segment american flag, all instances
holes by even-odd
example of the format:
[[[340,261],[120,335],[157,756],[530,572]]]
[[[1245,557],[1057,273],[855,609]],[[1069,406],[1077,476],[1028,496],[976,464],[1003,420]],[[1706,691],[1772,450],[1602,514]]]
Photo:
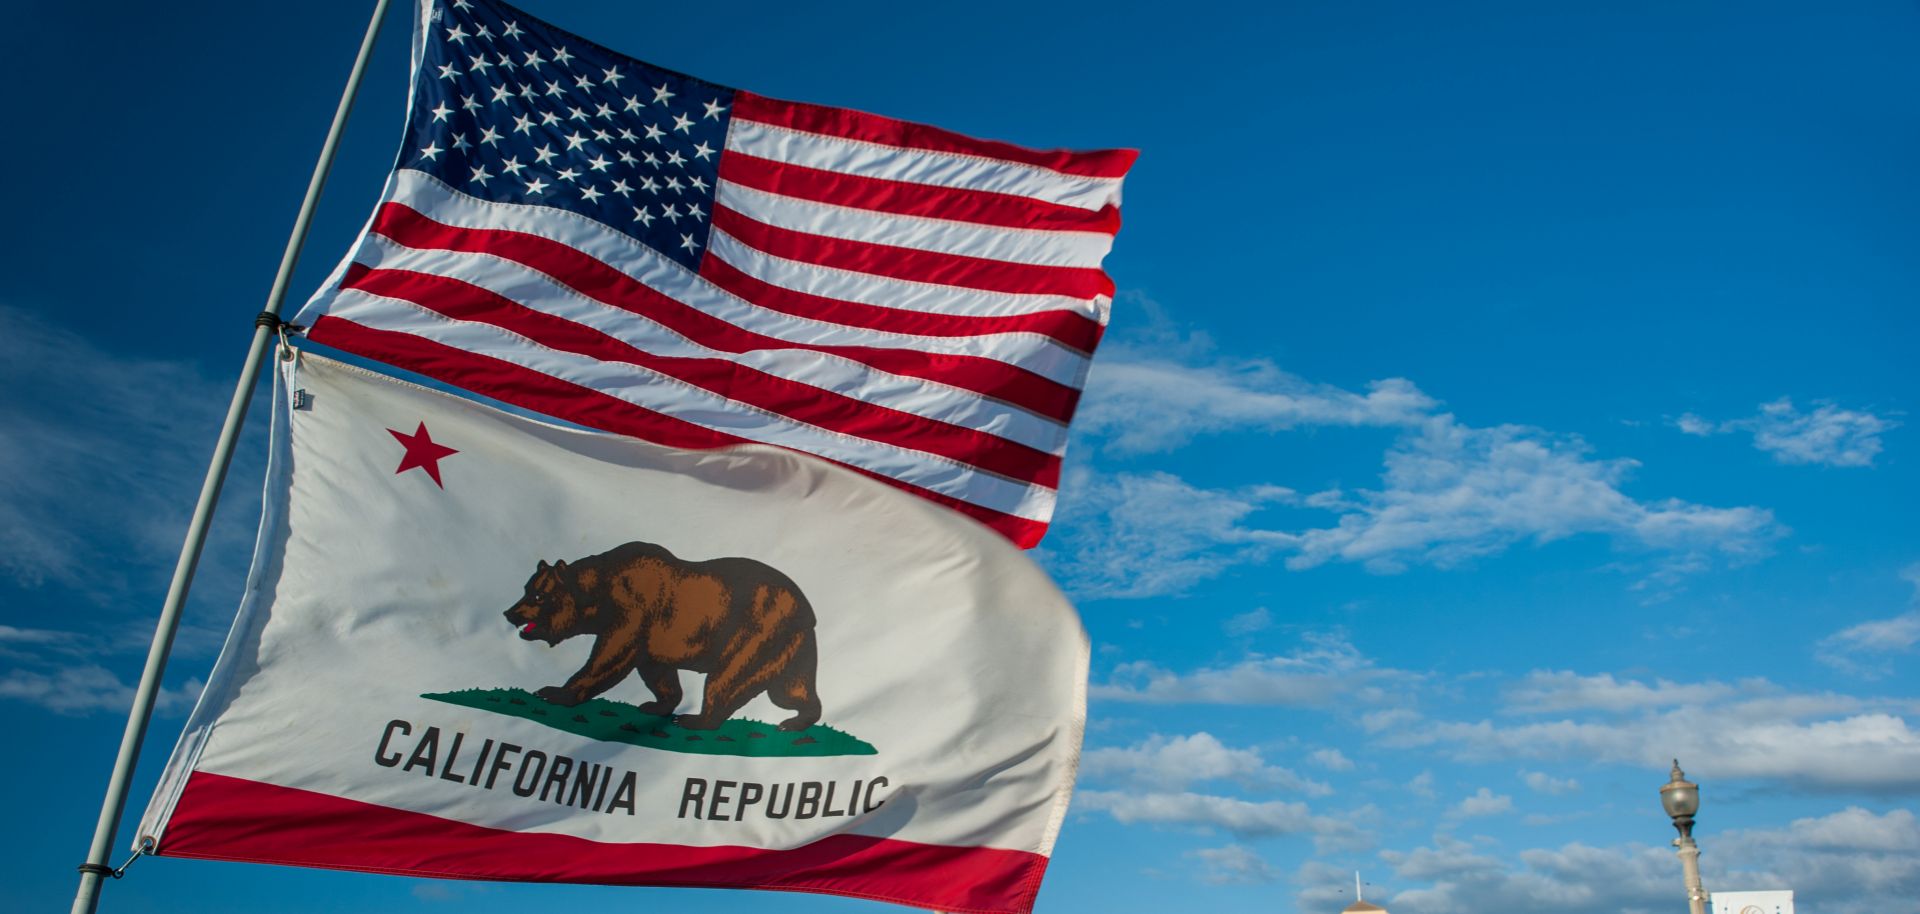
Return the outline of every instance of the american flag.
[[[422,0],[406,138],[380,204],[347,258],[298,316],[312,340],[561,419],[681,448],[767,443],[823,457],[973,516],[1025,547],[1040,540],[1053,511],[1067,429],[1109,311],[1114,284],[1099,266],[1117,230],[1121,181],[1136,153],[1037,151],[851,110],[781,101],[699,80],[622,56],[492,0]]]

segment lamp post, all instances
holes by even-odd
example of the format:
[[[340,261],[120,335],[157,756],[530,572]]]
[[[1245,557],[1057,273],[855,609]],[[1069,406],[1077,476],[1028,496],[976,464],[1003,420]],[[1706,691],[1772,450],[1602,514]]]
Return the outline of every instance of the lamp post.
[[[1699,791],[1697,785],[1686,780],[1676,758],[1670,773],[1671,780],[1660,789],[1663,806],[1680,835],[1673,842],[1682,864],[1688,896],[1690,914],[1705,914],[1708,896],[1702,884],[1698,862],[1700,852],[1691,834],[1695,815],[1699,807]]]

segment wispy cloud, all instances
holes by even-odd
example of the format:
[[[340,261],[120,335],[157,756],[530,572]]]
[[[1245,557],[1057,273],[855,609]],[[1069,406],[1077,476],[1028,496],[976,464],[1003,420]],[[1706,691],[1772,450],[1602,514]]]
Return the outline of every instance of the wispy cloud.
[[[1740,432],[1751,434],[1754,447],[1771,455],[1783,464],[1810,464],[1841,467],[1869,467],[1884,447],[1880,436],[1899,425],[1893,419],[1863,410],[1842,408],[1829,401],[1817,401],[1812,412],[1801,412],[1788,397],[1762,404],[1755,416],[1715,422],[1691,413],[1681,415],[1674,424],[1683,433],[1698,436]]]
[[[1862,622],[1843,629],[1825,638],[1816,646],[1815,655],[1821,662],[1840,670],[1865,678],[1878,678],[1892,671],[1892,658],[1911,653],[1920,641],[1920,563],[1903,569],[1902,577],[1913,586],[1912,609],[1892,617]]]
[[[1266,705],[1322,708],[1384,703],[1392,699],[1403,688],[1419,681],[1418,674],[1379,666],[1345,639],[1335,635],[1308,635],[1300,648],[1281,656],[1252,655],[1229,666],[1205,667],[1181,674],[1149,661],[1130,662],[1117,667],[1107,682],[1094,685],[1089,694],[1096,699],[1131,702]]]
[[[1201,862],[1203,868],[1200,878],[1202,882],[1217,885],[1270,883],[1282,878],[1285,874],[1245,845],[1230,844],[1222,847],[1200,849],[1188,852],[1187,856]]]
[[[1493,793],[1490,788],[1482,787],[1475,793],[1464,798],[1449,810],[1448,817],[1455,819],[1475,818],[1506,814],[1513,810],[1513,802],[1511,796]]]
[[[1286,835],[1310,835],[1333,846],[1350,846],[1364,839],[1359,829],[1346,819],[1316,814],[1304,803],[1285,801],[1253,801],[1231,797],[1182,791],[1155,792],[1084,790],[1075,793],[1075,807],[1084,811],[1104,812],[1121,824],[1145,824],[1179,826],[1222,831],[1243,839],[1265,838]]]
[[[95,663],[62,667],[46,673],[15,669],[0,676],[0,699],[20,701],[40,706],[57,713],[77,716],[98,712],[125,713],[132,703],[133,687],[123,682],[111,671]],[[162,688],[156,699],[156,711],[164,715],[187,711],[198,697],[203,685],[198,679],[191,679],[174,688]]]
[[[1097,748],[1084,753],[1081,764],[1082,776],[1095,780],[1118,780],[1153,789],[1179,789],[1203,781],[1231,781],[1248,790],[1282,790],[1323,797],[1333,791],[1328,785],[1305,778],[1292,770],[1268,764],[1258,750],[1229,747],[1207,732],[1171,737],[1156,735],[1132,746]]]
[[[1555,777],[1546,773],[1537,771],[1520,771],[1519,776],[1529,789],[1537,793],[1561,795],[1580,791],[1580,785],[1577,779]]]

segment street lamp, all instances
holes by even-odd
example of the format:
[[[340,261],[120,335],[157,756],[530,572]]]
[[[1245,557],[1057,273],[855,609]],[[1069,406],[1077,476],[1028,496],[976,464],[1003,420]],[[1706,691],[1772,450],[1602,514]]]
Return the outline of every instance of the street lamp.
[[[1695,816],[1699,807],[1699,790],[1697,785],[1686,780],[1676,758],[1670,773],[1671,780],[1659,790],[1663,806],[1680,835],[1673,843],[1682,863],[1689,904],[1690,914],[1705,914],[1708,896],[1702,884],[1698,863],[1699,850],[1691,834]]]

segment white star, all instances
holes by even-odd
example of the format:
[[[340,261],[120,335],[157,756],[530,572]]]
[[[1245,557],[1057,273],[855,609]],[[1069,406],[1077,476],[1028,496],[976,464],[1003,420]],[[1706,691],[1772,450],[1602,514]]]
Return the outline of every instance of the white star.
[[[654,218],[647,207],[634,207],[634,220],[640,222],[645,226],[650,226]]]
[[[592,134],[597,141],[606,142],[611,141],[612,136],[602,129],[595,129]]]
[[[684,133],[690,133],[690,129],[694,121],[682,115],[674,115],[674,129]]]
[[[481,145],[495,145],[500,141],[501,136],[494,128],[485,127],[480,142]]]
[[[524,65],[537,69],[539,65],[546,62],[536,50],[530,50],[525,52],[524,57]]]
[[[443,100],[435,109],[431,109],[431,112],[434,116],[432,121],[437,122],[444,120],[452,113],[452,109],[446,107]]]
[[[504,37],[513,38],[523,34],[523,30],[518,27],[516,21],[508,21],[503,33]]]
[[[617,87],[618,81],[626,77],[619,73],[617,66],[603,71],[603,80],[607,85]]]
[[[655,179],[649,176],[641,176],[641,188],[653,194],[658,194],[659,186]]]
[[[676,193],[682,193],[683,187],[677,178],[671,176],[665,179],[665,184],[668,189]]]
[[[550,144],[544,144],[536,150],[536,164],[544,164],[557,156],[551,149]]]
[[[430,142],[428,146],[421,148],[420,153],[421,157],[429,161],[435,161],[438,154],[444,152],[435,144]]]
[[[447,30],[447,40],[451,42],[464,42],[468,35],[458,23],[452,28]]]
[[[490,100],[495,103],[506,103],[511,98],[513,93],[504,85],[493,87],[493,98]]]
[[[455,8],[463,11],[471,8],[471,4],[466,0],[454,0],[453,4]]]
[[[623,150],[619,153],[619,157],[622,163],[630,165],[635,165],[638,161],[629,151]]]
[[[629,128],[620,128],[619,135],[622,140],[628,142],[632,142],[637,141],[637,137]]]
[[[522,84],[518,93],[519,97],[530,100],[537,96],[530,84]]]
[[[570,168],[566,168],[557,173],[556,177],[561,180],[568,181],[572,181],[577,178],[579,173]]]
[[[531,116],[514,116],[515,123],[514,132],[517,132],[529,135],[533,125]]]
[[[667,159],[668,163],[677,167],[683,167],[687,160],[676,151],[669,150]]]
[[[703,161],[712,156],[716,152],[708,144],[701,142],[694,147],[694,158]]]
[[[690,178],[690,185],[698,191],[704,193],[708,190],[708,186],[704,180],[698,176]]]
[[[477,55],[470,58],[470,72],[484,74],[484,71],[494,66],[484,55]]]
[[[494,176],[486,171],[485,165],[471,169],[472,173],[469,181],[479,183],[484,187],[489,179]]]
[[[576,78],[576,87],[584,90],[591,89],[595,84],[586,75],[581,75]]]
[[[589,202],[594,201],[605,195],[590,185],[582,190],[581,195],[582,199]]]
[[[560,119],[557,115],[550,111],[540,112],[542,126],[558,123]]]
[[[440,77],[445,79],[452,80],[460,73],[452,64],[440,65]]]
[[[509,70],[516,69],[518,65],[513,63],[506,53],[503,51],[495,54],[496,65]]]
[[[597,106],[595,113],[595,117],[610,118],[613,116],[613,111],[607,104],[602,103]]]
[[[551,96],[563,95],[563,91],[557,82],[548,82],[547,89],[544,95]]]
[[[640,101],[637,96],[629,96],[625,98],[624,112],[633,112],[638,110],[645,105]]]
[[[572,151],[587,142],[586,138],[576,132],[565,137],[566,141],[568,145],[567,150]]]
[[[717,120],[725,108],[717,100],[704,103],[705,110],[704,119],[712,119]]]
[[[687,208],[689,216],[695,218],[696,220],[705,216],[704,210],[698,204],[689,204]]]
[[[654,167],[658,167],[660,163],[659,160],[655,154],[649,151],[643,153],[643,157],[647,164]]]
[[[699,246],[694,240],[692,234],[682,234],[682,242],[680,246],[684,249],[690,252],[694,250]]]
[[[646,137],[648,140],[658,142],[661,138],[665,136],[665,132],[659,129],[656,125],[650,124],[646,126]]]
[[[671,221],[677,224],[680,214],[674,205],[670,204],[664,208],[663,215]]]
[[[469,149],[473,146],[467,139],[464,133],[455,135],[454,151],[464,151]]]
[[[463,110],[472,110],[482,105],[472,96],[466,94],[461,96]]]
[[[517,173],[527,167],[519,163],[516,156],[507,158],[503,164],[503,174],[517,177]]]
[[[603,171],[612,164],[612,163],[603,156],[598,155],[588,162],[591,169],[597,171]]]
[[[589,117],[583,109],[576,107],[569,106],[570,115],[568,119],[586,121]]]
[[[488,27],[483,24],[475,33],[476,37],[491,41],[493,36]]]
[[[612,191],[626,197],[631,196],[632,188],[622,179],[615,181],[612,187]]]
[[[537,177],[526,183],[526,191],[529,195],[542,193],[548,185]]]
[[[668,90],[670,83],[663,83],[662,86],[653,88],[654,96],[653,102],[658,102],[663,104],[676,94]]]
[[[572,58],[572,56],[564,46],[553,49],[552,56],[553,62],[560,64],[567,65]]]

